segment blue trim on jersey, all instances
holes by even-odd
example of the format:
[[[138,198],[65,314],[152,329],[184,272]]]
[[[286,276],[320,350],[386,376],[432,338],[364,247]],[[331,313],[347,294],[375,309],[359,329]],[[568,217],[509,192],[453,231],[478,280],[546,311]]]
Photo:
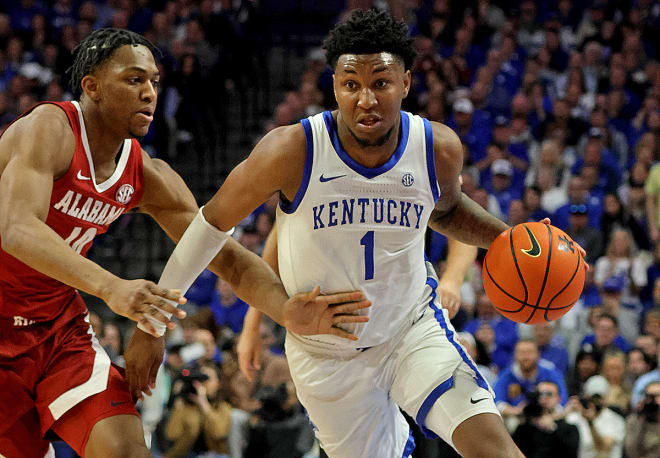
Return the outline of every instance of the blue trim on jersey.
[[[436,279],[432,277],[427,277],[426,284],[432,287],[431,298],[429,305],[434,312],[434,316],[440,325],[445,331],[448,340],[456,349],[463,360],[475,374],[477,385],[490,392],[488,384],[462,348],[454,339],[454,332],[448,327],[441,309],[438,308],[434,303],[437,295],[436,291],[438,284]],[[442,383],[431,392],[424,401],[421,406],[416,417],[416,421],[424,435],[430,439],[439,437],[425,426],[425,421],[428,413],[437,399],[446,391],[453,386],[453,377]]]
[[[454,385],[454,379],[452,375],[449,378],[435,388],[426,398],[419,409],[415,419],[425,437],[432,439],[439,437],[425,426],[425,421],[427,416],[437,399]]]
[[[393,154],[386,163],[378,167],[372,168],[366,167],[356,161],[345,151],[340,142],[335,128],[333,119],[330,111],[324,111],[323,117],[330,139],[339,157],[346,165],[359,174],[369,179],[373,178],[387,172],[395,166],[401,158],[406,148],[409,136],[409,127],[410,121],[408,116],[405,112],[401,111],[401,139],[396,149]]]
[[[409,458],[415,448],[415,441],[411,429],[409,429],[409,436],[405,446],[402,458]]]
[[[280,199],[280,207],[282,211],[288,214],[294,213],[304,196],[310,181],[313,159],[313,151],[314,153],[312,128],[309,119],[305,118],[300,121],[305,131],[306,143],[306,154],[304,170],[300,186],[292,202],[287,202],[286,199]]]
[[[430,123],[426,118],[423,118],[425,136],[427,168],[428,170],[430,185],[434,201],[437,202],[440,194],[437,182],[435,163],[435,159],[432,127]]]

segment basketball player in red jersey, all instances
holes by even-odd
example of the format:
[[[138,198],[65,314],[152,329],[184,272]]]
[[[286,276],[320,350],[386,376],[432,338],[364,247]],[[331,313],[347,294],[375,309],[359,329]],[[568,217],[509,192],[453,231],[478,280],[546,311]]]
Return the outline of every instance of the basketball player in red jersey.
[[[122,214],[134,208],[151,215],[176,242],[198,212],[194,198],[179,176],[162,161],[150,159],[134,138],[146,135],[156,106],[158,73],[149,41],[134,33],[116,29],[102,29],[91,34],[76,48],[71,83],[80,101],[39,104],[8,127],[0,139],[0,400],[0,455],[8,458],[53,456],[46,439],[59,435],[81,456],[126,457],[149,456],[129,386],[118,368],[114,367],[91,331],[85,306],[76,289],[101,297],[113,311],[140,323],[142,331],[136,330],[125,356],[133,393],[148,392],[162,358],[163,339],[150,336],[156,331],[150,319],[174,325],[151,305],[185,317],[165,300],[184,302],[177,291],[167,290],[145,280],[122,280],[84,257],[94,238]],[[334,325],[343,321],[364,321],[350,313],[369,304],[359,292],[320,297],[317,291],[288,298],[277,276],[256,256],[246,250],[224,233],[220,233],[226,244],[210,267],[229,282],[243,299],[306,333],[338,333]]]

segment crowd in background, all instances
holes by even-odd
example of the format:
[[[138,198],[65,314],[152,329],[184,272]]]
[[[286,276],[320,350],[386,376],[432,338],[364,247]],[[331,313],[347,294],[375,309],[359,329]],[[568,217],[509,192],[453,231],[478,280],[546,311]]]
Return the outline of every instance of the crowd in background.
[[[453,321],[463,343],[495,390],[496,401],[516,442],[528,457],[627,457],[660,456],[660,169],[660,68],[657,51],[660,34],[660,4],[652,1],[552,0],[548,1],[348,0],[327,2],[337,7],[335,21],[344,20],[353,8],[384,8],[408,23],[419,55],[412,69],[412,88],[403,108],[450,126],[464,143],[463,191],[478,203],[511,225],[548,217],[586,250],[590,265],[583,296],[563,319],[539,326],[518,325],[498,315],[483,290],[479,261],[472,268],[462,288],[462,309]],[[144,142],[150,153],[171,157],[173,141],[186,141],[202,122],[213,128],[222,125],[224,91],[230,87],[244,88],[257,70],[255,56],[262,56],[266,1],[228,0],[16,0],[0,5],[0,129],[39,100],[70,100],[67,71],[73,49],[91,30],[106,26],[128,28],[145,35],[163,51],[160,61],[163,82],[156,121]],[[283,350],[283,329],[268,320],[262,326],[262,367],[256,381],[250,383],[239,371],[234,347],[248,305],[234,295],[228,284],[205,271],[187,295],[189,316],[168,339],[166,357],[154,395],[141,404],[143,422],[154,453],[165,456],[298,457],[315,455],[313,431],[295,395]],[[264,132],[335,106],[331,74],[320,48],[310,48],[297,88],[286,93],[263,126]],[[276,195],[244,221],[235,236],[249,249],[259,254],[273,225]],[[91,314],[94,330],[113,360],[121,365],[126,325]],[[447,242],[440,234],[428,233],[427,254],[442,273]],[[418,438],[417,456],[437,456],[442,445]]]

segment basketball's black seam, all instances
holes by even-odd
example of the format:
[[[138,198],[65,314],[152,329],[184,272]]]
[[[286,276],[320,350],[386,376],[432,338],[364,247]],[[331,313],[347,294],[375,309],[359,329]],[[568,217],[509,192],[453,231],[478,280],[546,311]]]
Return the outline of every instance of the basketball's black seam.
[[[519,309],[515,310],[510,310],[504,309],[493,304],[494,308],[503,312],[508,313],[517,313],[521,311],[524,307],[528,307],[541,309],[545,309],[545,307],[538,306],[526,302],[513,296],[501,287],[497,282],[492,276],[487,266],[487,256],[484,260],[484,268],[488,276],[493,284],[503,293],[511,299],[521,304],[522,305]],[[574,305],[574,303],[562,306],[555,307],[551,310],[560,310]]]
[[[518,265],[513,242],[513,234],[514,228],[511,228],[509,235],[511,251],[514,263],[520,279],[524,290],[524,302],[526,305],[528,298],[528,291],[522,274]]]
[[[578,262],[575,270],[571,277],[568,281],[560,290],[557,294],[555,294],[548,303],[544,315],[545,320],[549,322],[548,316],[548,312],[550,311],[550,307],[553,301],[571,284],[576,275],[581,263],[581,256],[578,252]],[[555,308],[551,310],[556,310]]]
[[[551,259],[552,249],[552,243],[553,241],[552,232],[549,225],[546,225],[547,230],[549,235],[548,254],[546,268],[542,285],[538,297],[536,304],[536,307],[533,308],[532,312],[528,318],[524,323],[528,323],[532,318],[538,308],[544,308],[539,306],[547,281]]]
[[[505,294],[512,299],[518,302],[522,305],[519,310],[505,310],[498,307],[493,304],[493,306],[499,310],[504,311],[508,313],[515,313],[519,312],[524,309],[525,306],[533,306],[532,304],[528,304],[526,301],[522,301],[519,299],[513,296],[501,287],[495,280],[492,276],[487,266],[487,256],[484,260],[484,266],[487,273],[492,283]]]

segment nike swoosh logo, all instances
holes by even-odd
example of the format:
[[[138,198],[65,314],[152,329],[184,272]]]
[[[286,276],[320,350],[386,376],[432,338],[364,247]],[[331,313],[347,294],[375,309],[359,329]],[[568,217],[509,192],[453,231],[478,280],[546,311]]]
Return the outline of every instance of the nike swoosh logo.
[[[344,174],[345,175],[340,175],[331,177],[327,177],[327,178],[322,175],[320,177],[320,182],[326,182],[337,179],[343,177],[347,176]]]
[[[110,403],[112,407],[116,407],[120,405],[128,403],[128,401],[119,402],[111,401],[111,403]]]
[[[77,174],[77,178],[80,180],[91,180],[91,178],[82,175],[80,169]]]
[[[525,225],[524,226],[530,239],[532,245],[530,249],[524,250],[526,249],[521,249],[522,252],[532,257],[538,257],[541,252],[541,248],[535,236],[531,230]]]
[[[487,399],[489,398],[482,398],[477,400],[473,400],[471,397],[470,400],[471,404],[475,404]]]

